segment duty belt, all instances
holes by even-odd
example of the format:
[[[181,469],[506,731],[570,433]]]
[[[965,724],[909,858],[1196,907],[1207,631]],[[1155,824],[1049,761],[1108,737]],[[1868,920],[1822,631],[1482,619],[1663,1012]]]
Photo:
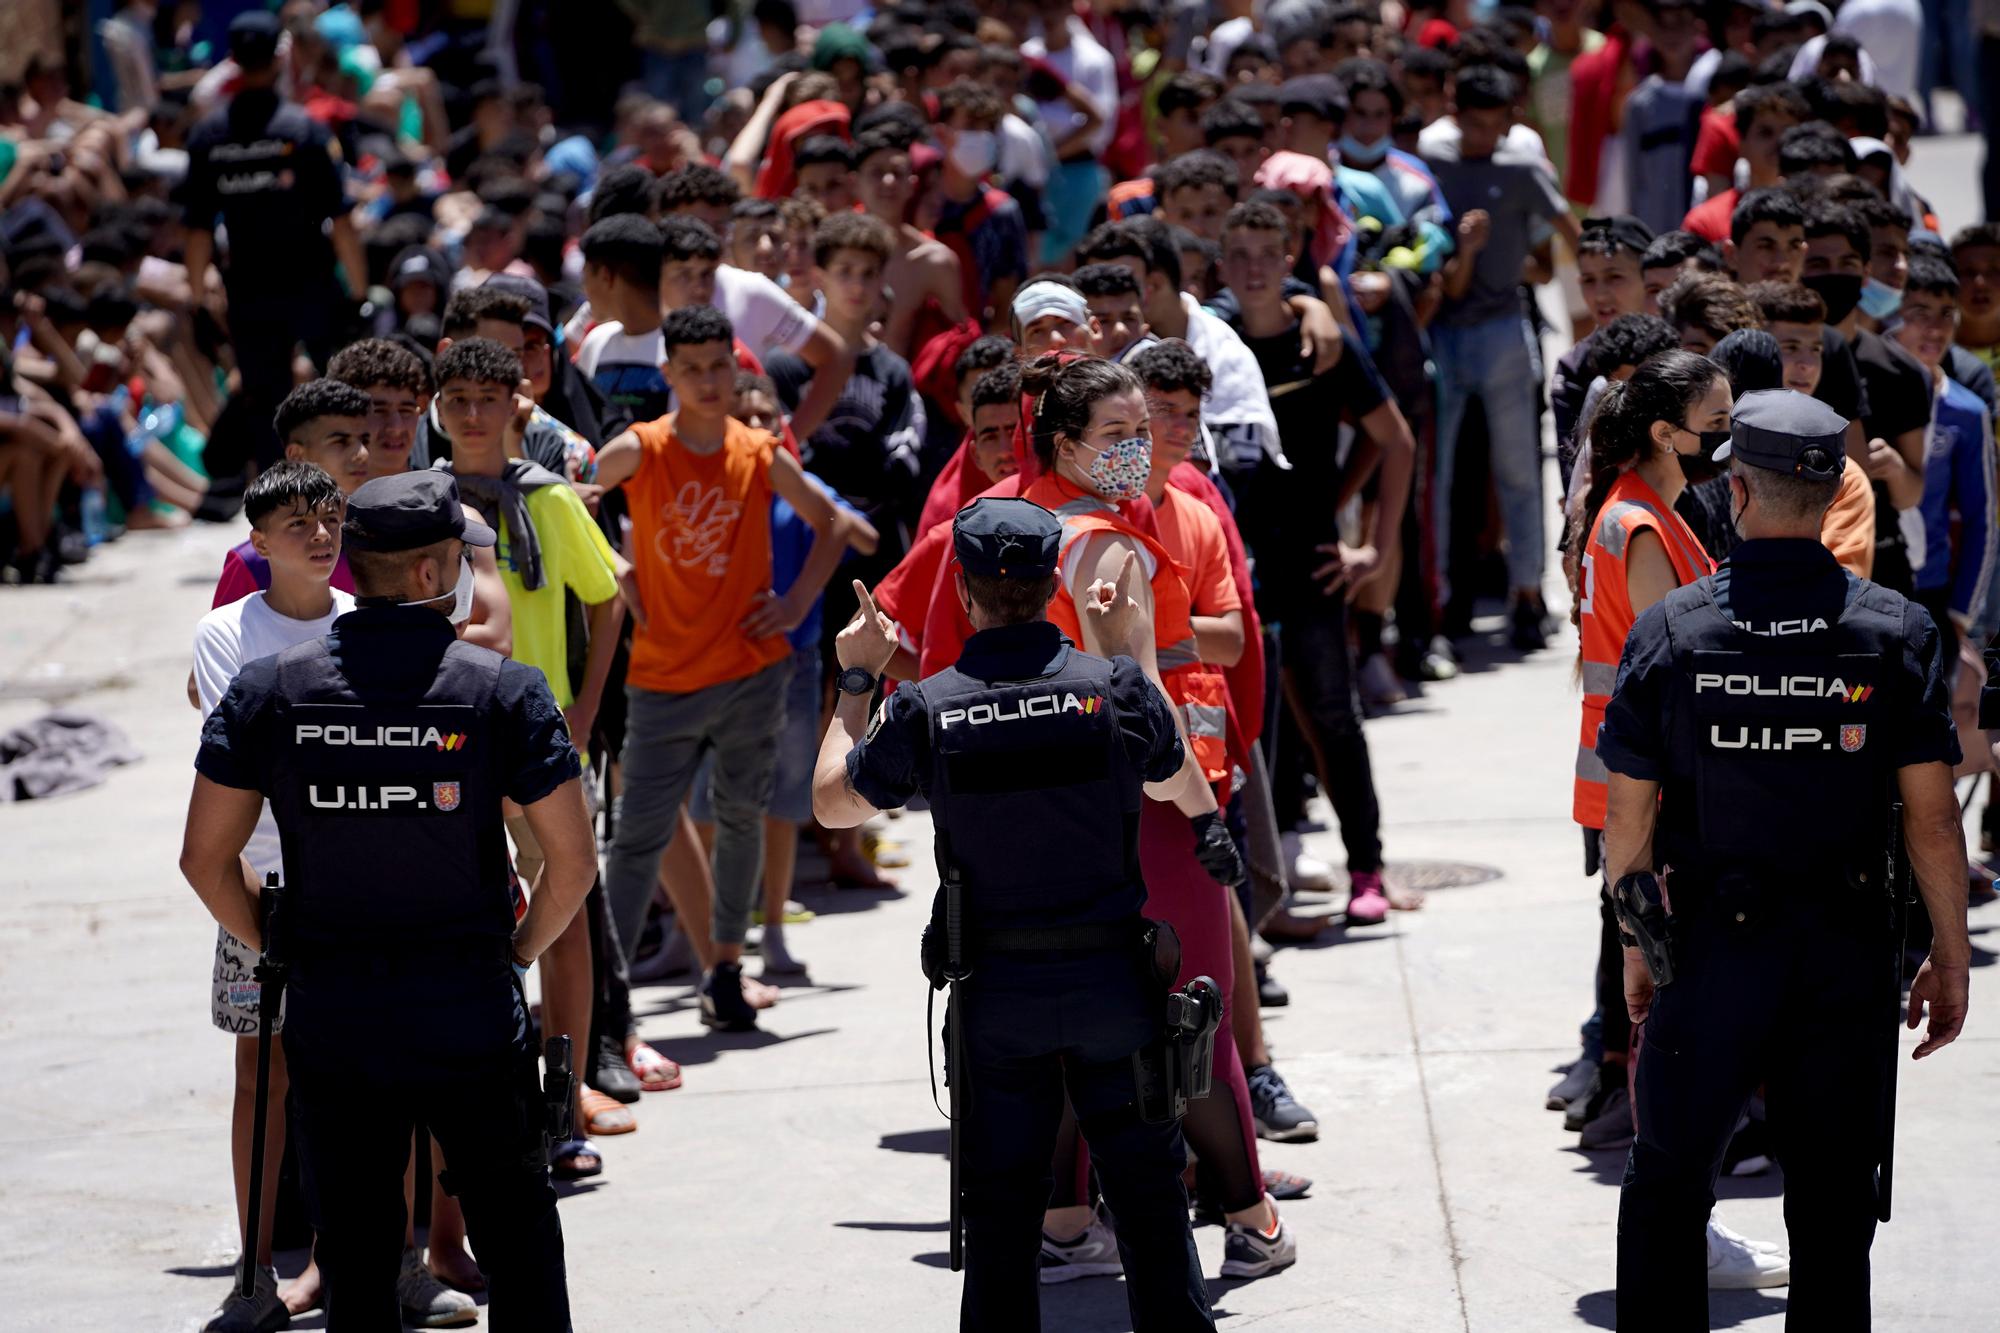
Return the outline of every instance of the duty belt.
[[[1121,948],[1137,945],[1145,927],[1142,919],[1134,917],[1115,922],[1032,928],[980,930],[975,937],[977,948],[984,953],[1059,952],[1075,952]]]

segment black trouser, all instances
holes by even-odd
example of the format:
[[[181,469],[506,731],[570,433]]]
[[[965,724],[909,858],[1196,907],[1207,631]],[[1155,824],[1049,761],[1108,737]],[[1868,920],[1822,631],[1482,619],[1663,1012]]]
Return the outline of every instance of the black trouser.
[[[593,885],[586,898],[587,927],[591,933],[593,965],[592,1037],[594,1042],[613,1041],[622,1049],[624,1039],[634,1028],[630,1002],[629,972],[625,951],[607,907],[601,877]],[[579,1055],[578,1069],[585,1068]]]
[[[526,1044],[526,1013],[503,956],[476,963],[419,956],[307,961],[295,967],[283,1036],[291,1081],[289,1102],[325,1287],[328,1329],[336,1333],[401,1330],[396,1290],[406,1218],[401,1184],[416,1122],[426,1124],[444,1159],[443,1183],[463,1206],[467,1228],[491,1294],[491,1328],[562,1332],[570,1327],[562,1232],[541,1144],[545,1116],[535,1062]]]
[[[1068,1091],[1116,1226],[1130,1312],[1136,1330],[1213,1330],[1182,1182],[1186,1153],[1178,1123],[1149,1124],[1137,1117],[1131,1056],[1161,1027],[1161,987],[1145,975],[1139,953],[1131,949],[1066,955],[995,955],[980,960],[963,993],[967,1061],[963,1178],[966,1225],[966,1263],[960,1329],[1031,1330],[1039,1328],[1039,1254],[1042,1216],[1052,1194],[1051,1161]]]
[[[231,283],[228,294],[230,341],[241,377],[241,411],[247,414],[230,434],[243,441],[232,453],[247,452],[248,458],[210,456],[208,462],[213,475],[239,472],[247,461],[265,469],[282,457],[282,442],[278,441],[272,421],[277,407],[294,387],[293,358],[301,343],[316,366],[323,369],[334,350],[340,294],[331,287],[292,295],[250,293]]]
[[[1287,701],[1314,758],[1318,777],[1337,817],[1351,872],[1375,872],[1381,869],[1380,815],[1347,633],[1345,599],[1338,595],[1301,597],[1286,611],[1282,626],[1283,683]]]
[[[1787,1327],[1793,1330],[1866,1330],[1869,1325],[1869,1252],[1875,1229],[1874,1171],[1899,992],[1892,972],[1888,906],[1878,897],[1858,895],[1835,879],[1785,884],[1761,912],[1747,904],[1710,902],[1674,932],[1678,977],[1655,995],[1638,1060],[1636,1090],[1638,1127],[1621,1194],[1618,1243],[1618,1329],[1692,1331],[1708,1328],[1705,1229],[1724,1152],[1750,1094],[1763,1081],[1775,1154],[1783,1163],[1791,1264]]]

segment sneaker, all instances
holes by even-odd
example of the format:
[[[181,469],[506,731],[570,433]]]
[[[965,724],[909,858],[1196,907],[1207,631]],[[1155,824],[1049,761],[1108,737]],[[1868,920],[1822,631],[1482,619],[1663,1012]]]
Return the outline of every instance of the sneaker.
[[[1298,1142],[1316,1140],[1318,1128],[1316,1117],[1294,1098],[1285,1082],[1271,1064],[1254,1067],[1246,1071],[1249,1094],[1258,1138],[1279,1142]]]
[[[1433,637],[1418,663],[1418,679],[1427,682],[1449,681],[1456,678],[1459,673],[1459,667],[1449,639],[1441,634]]]
[[[1288,869],[1287,882],[1293,891],[1316,892],[1328,892],[1334,887],[1332,868],[1325,862],[1304,852],[1300,835],[1289,831],[1281,836],[1281,851]]]
[[[1789,1254],[1784,1249],[1769,1244],[1750,1241],[1718,1223],[1711,1217],[1707,1224],[1708,1286],[1711,1290],[1754,1289],[1789,1285]]]
[[[1613,1087],[1603,1103],[1602,1110],[1582,1128],[1579,1146],[1587,1150],[1611,1150],[1629,1148],[1634,1139],[1633,1110],[1627,1089],[1622,1082]]]
[[[1623,1087],[1623,1064],[1607,1064],[1600,1067],[1599,1076],[1592,1090],[1583,1098],[1571,1100],[1565,1108],[1564,1131],[1571,1133],[1578,1133],[1601,1112],[1614,1086]]]
[[[704,979],[700,995],[700,1019],[706,1026],[723,1031],[745,1032],[756,1030],[755,1011],[743,996],[741,966],[736,963],[719,963]]]
[[[1385,654],[1374,653],[1361,665],[1357,678],[1357,684],[1364,706],[1373,709],[1384,709],[1406,701],[1408,695]]]
[[[1387,918],[1389,903],[1384,892],[1380,872],[1350,872],[1351,892],[1345,915],[1347,924],[1368,926],[1380,924]]]
[[[1547,647],[1546,626],[1546,612],[1539,601],[1523,597],[1516,601],[1511,617],[1510,643],[1516,650],[1524,652],[1538,651]]]
[[[1267,967],[1263,962],[1256,962],[1255,971],[1260,1007],[1287,1007],[1290,999],[1288,988],[1269,975]]]
[[[1223,1278],[1259,1278],[1291,1266],[1297,1259],[1295,1238],[1281,1216],[1277,1217],[1275,1231],[1268,1235],[1251,1226],[1229,1223],[1226,1229],[1225,1256],[1220,1269]]]
[[[1587,1100],[1596,1090],[1599,1084],[1600,1063],[1586,1058],[1581,1058],[1571,1065],[1560,1081],[1549,1090],[1545,1104],[1548,1110],[1564,1110],[1573,1104],[1579,1104]]]
[[[632,1104],[640,1101],[642,1086],[626,1062],[622,1041],[607,1035],[601,1037],[596,1046],[595,1057],[586,1072],[585,1083],[590,1087],[623,1104]]]
[[[406,1324],[417,1328],[450,1328],[471,1326],[478,1321],[478,1307],[472,1298],[449,1287],[431,1273],[416,1248],[406,1248],[403,1254],[402,1267],[396,1283],[396,1294]]]
[[[204,1328],[204,1333],[267,1333],[289,1327],[290,1313],[277,1292],[278,1279],[274,1267],[260,1266],[256,1272],[252,1297],[245,1299],[233,1285],[230,1293]]]
[[[1040,1282],[1045,1285],[1062,1283],[1085,1277],[1120,1275],[1123,1271],[1114,1231],[1101,1214],[1093,1214],[1091,1221],[1081,1234],[1070,1240],[1058,1240],[1043,1232],[1039,1259]]]

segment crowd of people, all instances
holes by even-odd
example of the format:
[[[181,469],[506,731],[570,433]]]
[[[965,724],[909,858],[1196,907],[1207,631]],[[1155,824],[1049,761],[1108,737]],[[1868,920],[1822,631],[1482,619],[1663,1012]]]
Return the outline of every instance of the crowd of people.
[[[1975,126],[2000,114],[1918,0],[1443,3],[756,0],[708,23],[706,6],[630,2],[632,83],[604,106],[521,78],[565,66],[556,30],[495,58],[494,33],[389,3],[160,7],[134,0],[94,34],[114,81],[79,99],[60,63],[38,61],[0,91],[0,492],[7,577],[45,584],[124,531],[248,519],[198,631],[189,701],[211,711],[242,664],[317,635],[353,602],[339,519],[343,497],[374,477],[445,468],[500,542],[469,551],[453,614],[464,635],[544,673],[600,796],[601,882],[539,966],[542,1027],[578,1037],[577,1136],[554,1149],[559,1178],[601,1173],[598,1139],[637,1130],[636,1102],[682,1083],[680,1067],[637,1035],[630,987],[688,977],[712,1028],[751,1030],[801,960],[798,851],[817,846],[836,885],[883,888],[893,843],[815,826],[808,789],[857,580],[899,628],[890,678],[916,679],[952,662],[973,630],[954,592],[950,518],[979,495],[1023,496],[1144,549],[1161,670],[1211,794],[1203,815],[1238,845],[1251,876],[1231,894],[1167,831],[1141,831],[1152,901],[1229,996],[1213,1096],[1188,1117],[1203,1207],[1229,1225],[1228,1273],[1261,1277],[1299,1257],[1275,1206],[1307,1183],[1258,1164],[1257,1140],[1310,1140],[1319,1126],[1274,1067],[1258,1011],[1288,1001],[1269,954],[1325,927],[1294,895],[1346,887],[1345,924],[1368,929],[1421,900],[1386,876],[1365,719],[1455,675],[1465,644],[1548,647],[1547,550],[1561,550],[1582,647],[1575,815],[1595,877],[1605,810],[1596,732],[1632,619],[1729,552],[1733,519],[1711,462],[1735,395],[1778,385],[1816,396],[1851,422],[1845,480],[1824,535],[1841,563],[1924,604],[1975,692],[2000,615],[1994,437],[2000,346],[2000,224],[1937,217],[1904,170],[1939,85],[1954,83]],[[1577,1062],[1548,1098],[1588,1149],[1622,1148],[1632,1134],[1616,925],[1605,907],[1596,1001]],[[480,1278],[449,1195],[435,1193],[426,1256],[408,1234],[400,1303],[429,1327],[470,1321]],[[1117,1255],[1072,1135],[1044,1224],[1043,1281],[1116,1271]],[[212,976],[217,1027],[255,1031],[254,957],[222,931]],[[233,1298],[212,1328],[273,1328],[319,1299],[313,1271],[281,1290],[267,1266],[255,1299]],[[1782,1256],[1714,1225],[1710,1257],[1719,1283],[1782,1281]],[[234,1130],[239,1210],[248,1176],[255,1064],[238,1041]],[[1347,857],[1343,873],[1302,848],[1312,794],[1327,798]],[[510,819],[520,898],[533,899],[543,861],[530,827]],[[1750,1119],[1731,1165],[1769,1164]],[[274,827],[250,847],[259,871],[280,868]],[[1545,487],[1544,424],[1554,427],[1561,486]],[[415,1158],[405,1193],[435,1188]]]

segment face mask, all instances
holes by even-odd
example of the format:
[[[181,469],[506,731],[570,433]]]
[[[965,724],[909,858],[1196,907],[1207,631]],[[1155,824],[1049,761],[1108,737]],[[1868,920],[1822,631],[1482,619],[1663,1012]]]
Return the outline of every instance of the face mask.
[[[1802,277],[1802,284],[1821,296],[1826,306],[1826,324],[1838,324],[1853,311],[1860,299],[1863,285],[1863,276],[1854,274],[1818,274]]]
[[[965,175],[976,177],[982,176],[993,169],[997,160],[997,137],[993,132],[965,130],[957,132],[950,154],[953,165]]]
[[[455,626],[464,624],[469,620],[473,607],[474,573],[469,557],[462,555],[459,575],[452,592],[431,598],[402,603],[401,605],[427,605],[450,597],[454,603],[447,619]]]
[[[1731,439],[1729,430],[1698,432],[1688,431],[1684,433],[1696,436],[1700,444],[1699,450],[1693,454],[1674,451],[1684,477],[1691,484],[1706,481],[1719,474],[1722,466],[1714,461],[1714,454]]]
[[[1343,133],[1338,140],[1338,148],[1343,164],[1359,168],[1372,167],[1385,158],[1390,145],[1388,136],[1366,144],[1349,134]]]
[[[1115,503],[1134,498],[1144,493],[1151,470],[1152,450],[1150,440],[1144,437],[1132,437],[1115,443],[1097,451],[1085,472],[1092,486],[1100,496]]]
[[[1858,299],[1862,312],[1870,318],[1879,322],[1887,319],[1899,309],[1904,292],[1870,276],[1864,282]]]

